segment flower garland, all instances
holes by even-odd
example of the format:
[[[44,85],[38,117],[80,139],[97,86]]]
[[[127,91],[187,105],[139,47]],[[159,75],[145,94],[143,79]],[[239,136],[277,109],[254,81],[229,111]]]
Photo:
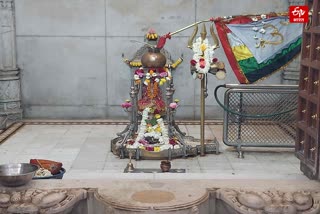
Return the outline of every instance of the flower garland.
[[[142,68],[137,69],[134,74],[135,85],[136,84],[142,84],[142,97],[138,102],[138,109],[141,113],[146,107],[151,107],[156,109],[156,110],[159,114],[164,115],[166,111],[166,105],[161,96],[161,86],[168,81],[170,81],[172,77],[171,72],[169,68],[163,67],[165,68],[153,68],[149,69],[146,71]]]
[[[140,130],[137,137],[135,141],[135,143],[139,143],[140,141],[146,137],[153,137],[156,139],[158,139],[159,143],[162,144],[166,142],[168,142],[168,132],[164,124],[163,119],[159,116],[161,115],[156,114],[155,117],[157,124],[153,126],[147,127],[147,122],[150,111],[151,113],[151,108],[147,107],[148,108],[145,108],[142,114],[142,118],[141,123]]]
[[[142,118],[141,122],[140,129],[136,138],[134,141],[131,139],[128,140],[127,148],[137,148],[144,149],[149,151],[153,151],[157,152],[172,148],[177,145],[179,146],[178,141],[174,144],[169,140],[168,131],[164,123],[163,119],[159,114],[155,114],[151,119],[149,118],[150,114],[153,114],[153,109],[149,107],[148,107],[143,110],[142,114]],[[157,141],[155,142],[151,142],[152,140]]]
[[[155,69],[150,69],[145,73],[144,69],[141,66],[139,69],[135,70],[133,78],[134,78],[136,84],[140,84],[144,77],[145,77],[143,84],[147,86],[151,83],[155,82],[159,84],[161,86],[167,81],[171,80],[172,76],[171,77],[171,72],[167,67]]]
[[[203,39],[200,37],[198,37],[193,44],[192,49],[194,53],[193,58],[190,63],[191,63],[192,67],[193,65],[196,69],[197,73],[206,74],[207,74],[210,69],[210,65],[213,59],[214,52],[213,50],[213,46],[209,44],[208,39],[201,40]]]

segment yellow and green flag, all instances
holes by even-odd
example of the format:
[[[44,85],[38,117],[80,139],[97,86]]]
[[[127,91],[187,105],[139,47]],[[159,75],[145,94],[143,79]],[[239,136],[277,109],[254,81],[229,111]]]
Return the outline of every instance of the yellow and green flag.
[[[279,70],[285,66],[300,53],[301,45],[302,25],[288,22],[286,17],[281,16],[260,18],[255,20],[251,17],[244,16],[240,16],[235,18],[227,20],[216,20],[215,23],[220,40],[230,64],[239,82],[243,84],[248,84],[253,83]]]

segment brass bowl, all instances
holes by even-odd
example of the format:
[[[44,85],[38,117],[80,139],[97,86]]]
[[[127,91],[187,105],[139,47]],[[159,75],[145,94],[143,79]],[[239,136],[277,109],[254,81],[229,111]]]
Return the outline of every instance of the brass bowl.
[[[37,165],[35,165],[27,163],[11,163],[13,164],[8,164],[0,165],[0,182],[3,186],[7,186],[14,187],[24,185],[30,181],[31,181],[35,173],[39,168]]]
[[[164,160],[162,161],[161,162],[160,167],[162,171],[163,172],[169,172],[171,168],[171,162],[168,160]]]

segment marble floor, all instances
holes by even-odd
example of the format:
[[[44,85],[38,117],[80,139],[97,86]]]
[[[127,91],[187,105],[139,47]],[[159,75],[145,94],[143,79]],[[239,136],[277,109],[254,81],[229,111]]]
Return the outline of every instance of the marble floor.
[[[62,162],[66,172],[63,179],[92,179],[96,178],[129,179],[240,179],[295,179],[308,180],[299,169],[299,161],[294,155],[293,149],[279,149],[275,148],[263,149],[244,149],[245,159],[239,159],[234,149],[223,144],[222,139],[222,125],[206,125],[206,139],[213,139],[214,135],[220,143],[220,155],[208,154],[203,157],[198,156],[185,159],[178,159],[172,160],[172,168],[185,168],[187,173],[122,173],[128,162],[128,159],[120,159],[110,152],[110,140],[116,137],[116,133],[123,130],[126,125],[36,125],[28,124],[20,128],[16,133],[12,135],[0,145],[0,164],[15,162],[29,162],[30,158],[48,159]],[[159,168],[160,161],[156,160],[133,161],[133,163],[136,168]],[[200,131],[199,125],[179,125],[180,129],[190,135],[198,138]]]

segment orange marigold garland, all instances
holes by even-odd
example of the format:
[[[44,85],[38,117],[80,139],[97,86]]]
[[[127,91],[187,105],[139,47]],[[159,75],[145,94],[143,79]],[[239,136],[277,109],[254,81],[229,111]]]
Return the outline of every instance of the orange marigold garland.
[[[156,111],[163,115],[166,111],[166,105],[164,101],[162,100],[161,91],[159,87],[164,84],[165,81],[166,83],[166,78],[170,78],[171,75],[168,69],[164,68],[153,69],[147,70],[149,71],[144,74],[144,73],[141,68],[135,71],[135,81],[140,80],[145,77],[145,79],[143,83],[144,84],[142,93],[142,97],[138,102],[138,107],[140,112],[142,112],[145,108],[150,107],[155,108]]]
[[[157,82],[154,82],[147,85],[147,95],[149,99],[152,99],[158,97],[159,93],[159,89],[158,84]]]

